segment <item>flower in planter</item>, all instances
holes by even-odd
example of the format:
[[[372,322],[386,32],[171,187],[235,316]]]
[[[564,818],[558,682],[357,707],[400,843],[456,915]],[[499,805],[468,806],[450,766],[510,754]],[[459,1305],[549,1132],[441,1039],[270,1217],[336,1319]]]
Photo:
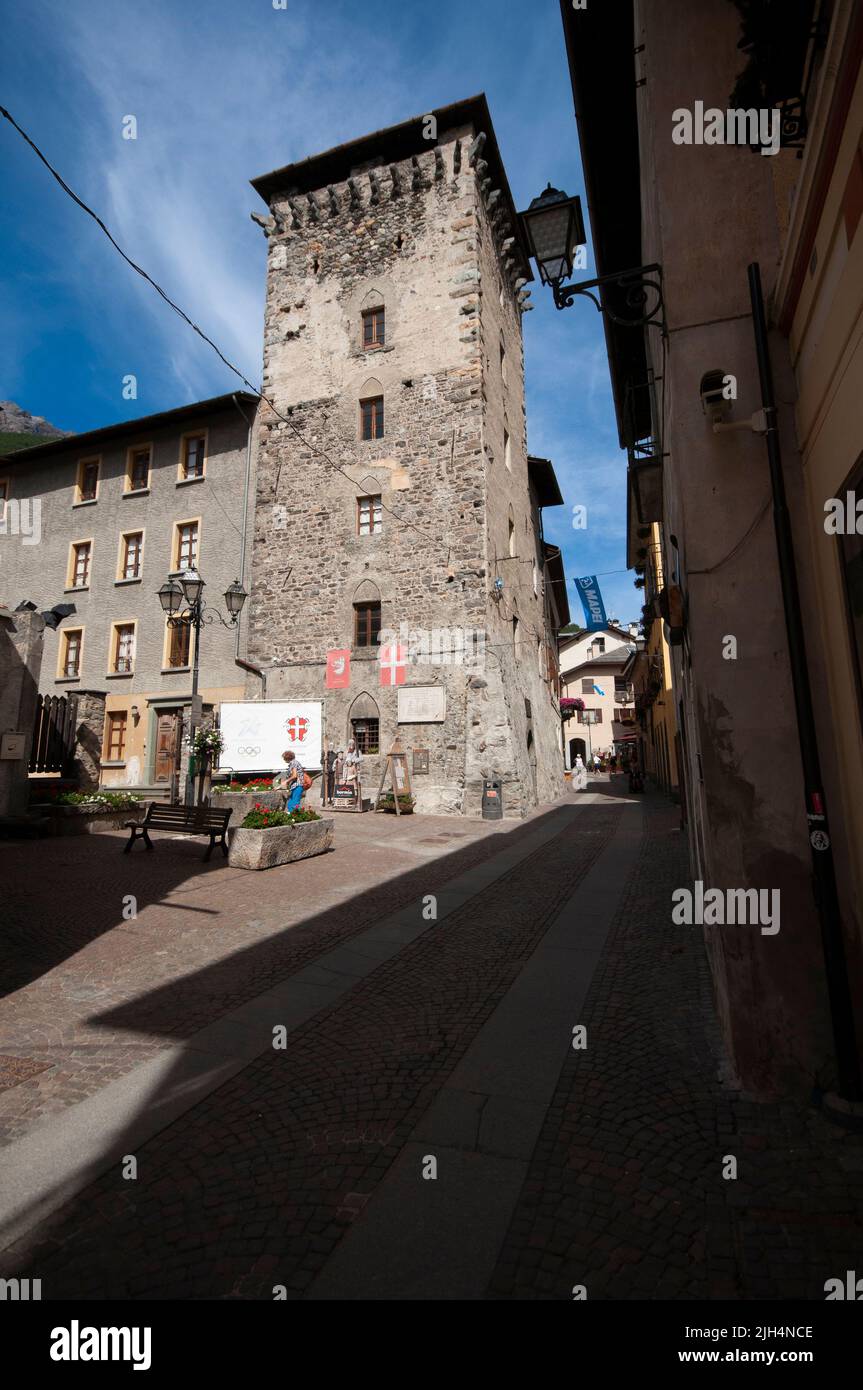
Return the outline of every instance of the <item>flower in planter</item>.
[[[240,829],[265,829],[277,826],[287,826],[322,819],[314,811],[306,810],[298,810],[291,812],[266,807],[257,802],[248,813],[241,824]]]
[[[91,806],[95,809],[103,809],[110,808],[123,809],[135,805],[137,801],[136,797],[128,793],[66,792],[58,794],[55,798],[55,804],[75,806]]]
[[[208,756],[214,759],[223,750],[223,739],[219,729],[215,728],[202,729],[198,728],[189,743],[190,750],[198,758]]]

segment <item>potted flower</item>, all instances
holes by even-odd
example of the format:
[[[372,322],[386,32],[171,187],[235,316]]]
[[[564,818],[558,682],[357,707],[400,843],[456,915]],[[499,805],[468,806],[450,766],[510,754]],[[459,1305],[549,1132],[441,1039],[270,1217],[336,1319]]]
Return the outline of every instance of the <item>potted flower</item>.
[[[228,831],[229,853],[229,864],[234,867],[259,870],[293,862],[325,852],[332,847],[334,819],[322,817],[312,810],[297,810],[290,812],[256,802],[245,816],[240,826]]]
[[[396,813],[395,798],[391,791],[382,794],[375,809],[380,811]],[[407,793],[401,793],[398,797],[399,814],[412,814],[415,804],[415,799]]]
[[[214,760],[223,749],[223,739],[219,728],[199,728],[195,729],[194,736],[190,739],[190,752],[201,762]]]

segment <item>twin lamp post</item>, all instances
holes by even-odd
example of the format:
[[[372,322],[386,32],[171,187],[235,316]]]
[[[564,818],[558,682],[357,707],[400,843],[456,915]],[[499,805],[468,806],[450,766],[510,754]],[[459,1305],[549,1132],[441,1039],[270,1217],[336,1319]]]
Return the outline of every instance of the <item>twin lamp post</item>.
[[[224,594],[224,600],[231,622],[226,621],[217,610],[209,607],[203,600],[204,581],[195,568],[189,567],[177,578],[169,577],[157,592],[170,628],[187,628],[194,633],[194,648],[190,721],[191,737],[201,720],[201,704],[198,692],[200,648],[200,636],[202,624],[217,621],[227,628],[235,627],[248,595],[238,579],[229,585]],[[187,777],[185,799],[187,806],[194,803],[194,786],[192,777]]]

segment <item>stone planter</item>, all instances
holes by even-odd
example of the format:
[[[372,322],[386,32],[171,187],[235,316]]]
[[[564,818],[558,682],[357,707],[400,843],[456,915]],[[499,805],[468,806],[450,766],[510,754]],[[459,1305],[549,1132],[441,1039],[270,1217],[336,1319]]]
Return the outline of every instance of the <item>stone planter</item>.
[[[228,831],[229,854],[228,861],[232,867],[259,870],[290,863],[325,852],[332,847],[334,820],[328,817],[319,820],[272,827],[262,830],[235,828]]]
[[[126,821],[140,818],[145,804],[139,802],[122,809],[113,807],[97,809],[83,805],[36,805],[31,808],[33,813],[46,819],[46,834],[57,837],[115,831],[124,827]]]
[[[238,826],[249,812],[257,803],[271,809],[284,809],[288,795],[285,791],[231,793],[216,790],[211,794],[210,805],[212,809],[233,811],[232,823]]]

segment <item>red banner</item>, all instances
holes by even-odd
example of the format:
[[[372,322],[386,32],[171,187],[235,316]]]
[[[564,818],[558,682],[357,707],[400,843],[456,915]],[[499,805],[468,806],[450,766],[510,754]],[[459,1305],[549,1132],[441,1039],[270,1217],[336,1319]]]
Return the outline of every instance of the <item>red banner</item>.
[[[380,681],[380,686],[395,686],[405,683],[406,677],[407,651],[405,647],[397,644],[386,644],[381,646],[379,659]]]
[[[328,652],[327,656],[326,679],[326,688],[331,689],[337,689],[348,688],[350,684],[350,649],[339,649]]]

